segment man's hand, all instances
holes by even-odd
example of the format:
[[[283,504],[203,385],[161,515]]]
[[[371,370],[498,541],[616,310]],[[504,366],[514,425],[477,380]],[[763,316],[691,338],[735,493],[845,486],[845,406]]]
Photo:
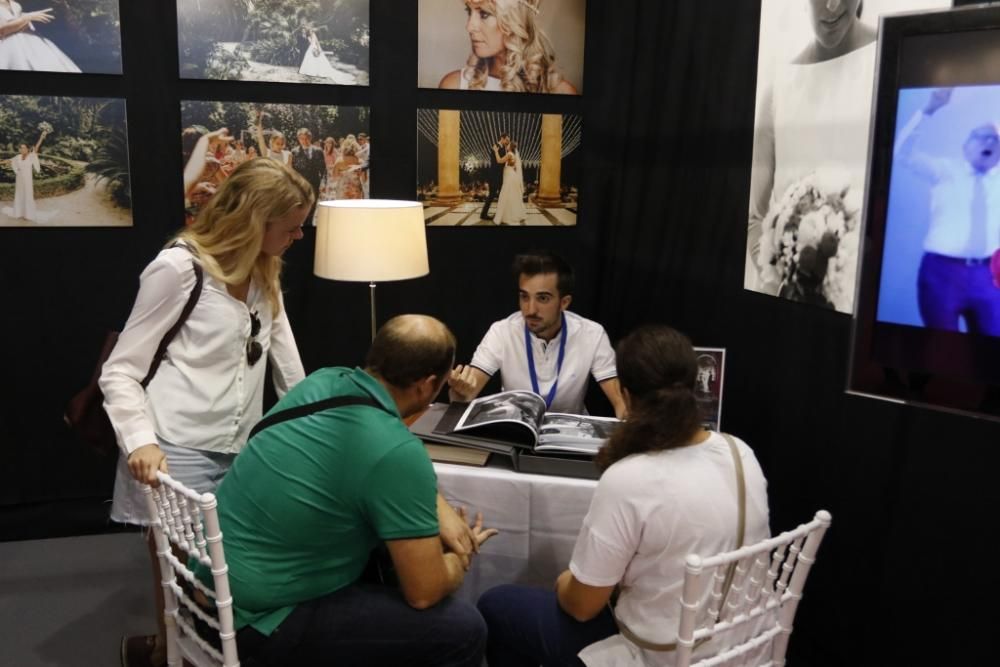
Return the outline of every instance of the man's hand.
[[[929,116],[934,114],[938,110],[949,102],[954,89],[949,87],[935,89],[931,94],[930,98],[924,108],[924,113]]]
[[[138,448],[131,453],[127,460],[130,472],[137,481],[156,487],[160,484],[156,476],[156,471],[168,472],[167,464],[165,455],[157,444],[148,444]]]
[[[437,508],[440,534],[441,540],[446,550],[456,553],[460,556],[467,557],[477,549],[474,533],[464,517],[464,507],[461,515],[438,493]]]
[[[477,512],[475,523],[470,526],[465,508],[461,507],[456,511],[438,494],[438,509],[441,539],[446,550],[454,553],[461,557],[464,566],[467,571],[472,554],[479,552],[480,547],[489,539],[498,533],[498,529],[484,529],[482,512]]]
[[[482,371],[470,365],[463,365],[459,364],[451,372],[447,381],[449,388],[449,399],[454,402],[468,402],[477,396],[482,386],[485,382],[486,374]]]

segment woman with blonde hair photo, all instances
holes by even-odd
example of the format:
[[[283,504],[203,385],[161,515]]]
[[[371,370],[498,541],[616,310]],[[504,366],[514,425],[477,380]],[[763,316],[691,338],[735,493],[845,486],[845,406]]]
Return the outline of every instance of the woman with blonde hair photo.
[[[270,361],[274,386],[279,398],[304,377],[304,370],[283,305],[280,278],[283,253],[303,235],[302,227],[315,199],[310,185],[297,173],[270,160],[253,159],[237,167],[195,218],[143,271],[135,304],[99,379],[105,406],[121,448],[111,513],[112,521],[148,525],[140,483],[157,484],[156,471],[165,471],[198,492],[214,491],[262,414],[265,374]],[[162,664],[164,656],[162,598],[155,547],[150,540],[160,625],[158,636],[122,638],[122,664]],[[181,318],[183,323],[173,336],[152,379],[144,379],[154,360],[160,342]],[[184,319],[182,313],[194,293],[194,302]]]
[[[447,73],[439,83],[438,88],[517,92],[578,94],[577,88],[562,75],[555,63],[555,54],[551,41],[536,23],[542,0],[464,0],[467,32],[471,43],[471,53],[464,68]]]

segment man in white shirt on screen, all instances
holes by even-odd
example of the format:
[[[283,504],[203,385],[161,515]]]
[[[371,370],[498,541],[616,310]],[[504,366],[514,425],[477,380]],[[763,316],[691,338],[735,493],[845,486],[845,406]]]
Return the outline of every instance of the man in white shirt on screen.
[[[617,377],[614,352],[603,326],[567,310],[572,300],[574,277],[572,269],[564,259],[547,252],[520,254],[514,259],[513,272],[518,284],[520,310],[492,325],[478,347],[470,364],[456,366],[449,379],[451,401],[469,401],[476,397],[494,374],[500,371],[503,390],[523,389],[532,391],[544,397],[548,411],[586,414],[584,402],[589,376],[593,376],[612,405],[617,417],[623,418],[625,409]]]
[[[986,123],[972,129],[963,145],[964,161],[930,156],[916,150],[915,146],[931,117],[950,101],[952,88],[940,88],[933,91],[927,103],[901,130],[896,150],[896,161],[929,181],[931,185],[930,221],[918,276],[918,298],[920,314],[925,326],[936,329],[959,331],[959,317],[965,319],[967,332],[1000,336],[1000,292],[994,282],[990,267],[991,257],[1000,247],[1000,172],[995,168],[1000,160],[1000,138],[994,123]]]

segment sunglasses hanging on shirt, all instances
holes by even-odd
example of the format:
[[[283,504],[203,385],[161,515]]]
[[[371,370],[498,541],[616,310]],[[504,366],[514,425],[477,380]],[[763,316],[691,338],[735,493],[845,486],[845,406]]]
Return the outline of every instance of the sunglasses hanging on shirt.
[[[260,359],[262,355],[262,344],[255,339],[260,331],[261,323],[255,310],[250,313],[251,321],[251,326],[250,337],[247,342],[246,349],[248,363],[252,366],[256,364]]]

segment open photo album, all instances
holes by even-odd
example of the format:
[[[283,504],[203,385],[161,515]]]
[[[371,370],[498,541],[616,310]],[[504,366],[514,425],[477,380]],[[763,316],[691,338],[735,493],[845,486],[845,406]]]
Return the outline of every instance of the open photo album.
[[[556,453],[592,456],[606,443],[619,421],[613,418],[547,412],[544,399],[531,391],[512,390],[477,398],[470,402],[452,430],[454,434],[463,433],[507,441],[516,446],[541,453]]]

